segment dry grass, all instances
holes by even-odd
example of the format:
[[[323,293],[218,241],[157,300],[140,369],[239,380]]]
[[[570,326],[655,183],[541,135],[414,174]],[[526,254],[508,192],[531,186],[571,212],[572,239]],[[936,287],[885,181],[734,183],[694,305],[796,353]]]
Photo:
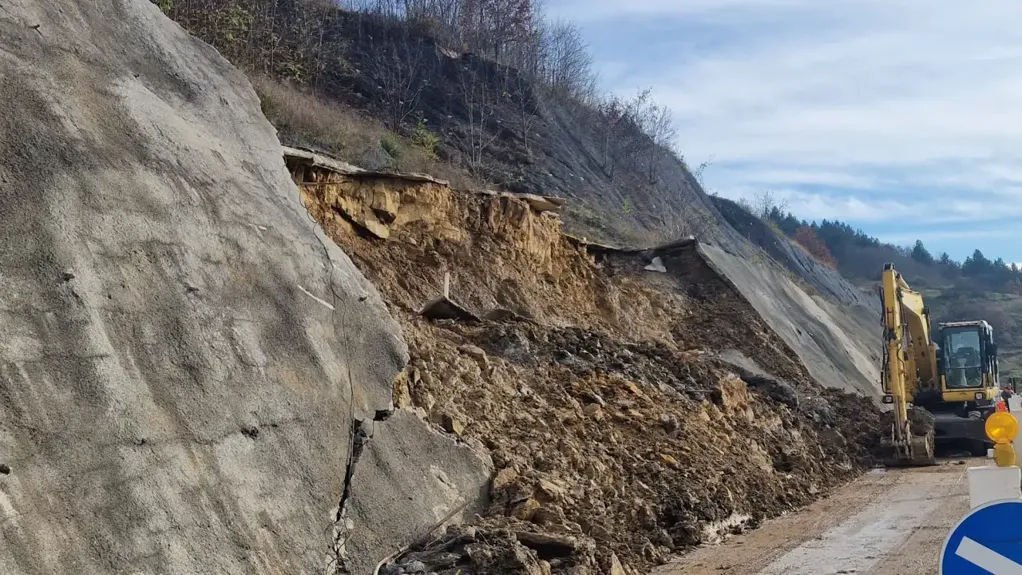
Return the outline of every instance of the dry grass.
[[[322,99],[295,86],[258,75],[252,75],[250,79],[261,101],[264,114],[277,129],[283,143],[318,148],[352,164],[369,169],[390,169],[403,172],[421,172],[450,181],[452,187],[459,189],[474,189],[491,187],[462,168],[431,157],[427,151],[404,136],[389,130],[380,122],[366,117],[355,110],[343,104]]]
[[[297,88],[262,76],[252,77],[252,83],[262,103],[263,112],[275,127],[287,137],[308,139],[308,143],[325,148],[350,160],[361,159],[379,147],[382,130],[371,121],[363,119],[354,111],[335,104],[329,104],[310,94],[304,93]]]

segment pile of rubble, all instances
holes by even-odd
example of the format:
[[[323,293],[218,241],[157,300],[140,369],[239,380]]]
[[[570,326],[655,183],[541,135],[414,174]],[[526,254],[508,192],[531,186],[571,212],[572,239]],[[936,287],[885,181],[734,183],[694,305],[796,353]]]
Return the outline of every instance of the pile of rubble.
[[[470,542],[461,528],[407,556],[426,564],[422,551],[458,558],[451,573],[559,572],[596,573],[617,561],[642,570],[685,548],[722,537],[808,503],[825,490],[850,478],[868,464],[875,414],[868,400],[835,392],[808,395],[790,383],[767,376],[741,376],[712,354],[676,352],[660,345],[623,343],[604,334],[515,322],[468,325],[452,323],[445,325],[406,324],[413,356],[408,377],[398,385],[399,404],[489,452],[498,470],[492,482],[489,518],[476,528],[493,536]],[[518,566],[499,571],[488,570],[496,559]],[[537,549],[537,538],[563,543]]]
[[[307,186],[303,191],[311,213],[381,291],[404,330],[412,360],[395,385],[395,403],[490,456],[495,466],[488,511],[471,526],[453,526],[425,537],[380,568],[381,573],[431,573],[469,575],[475,573],[640,573],[691,546],[720,538],[806,504],[870,465],[870,445],[876,441],[879,413],[868,399],[818,387],[792,352],[763,323],[737,292],[694,258],[673,275],[643,271],[649,261],[596,261],[583,246],[560,235],[558,219],[514,197],[455,193],[437,181],[398,182],[341,177],[329,185]],[[447,273],[458,314],[423,316],[423,306],[440,293]],[[372,230],[358,223],[372,214]]]

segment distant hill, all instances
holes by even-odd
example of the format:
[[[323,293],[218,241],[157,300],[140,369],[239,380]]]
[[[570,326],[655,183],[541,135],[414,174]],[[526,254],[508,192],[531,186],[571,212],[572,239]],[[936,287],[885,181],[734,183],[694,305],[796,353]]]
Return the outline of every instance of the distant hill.
[[[1013,263],[1008,265],[1002,258],[990,259],[978,249],[963,262],[954,261],[947,253],[932,255],[921,240],[909,248],[883,242],[841,221],[827,220],[809,222],[798,218],[780,206],[766,193],[752,202],[740,202],[743,211],[755,216],[775,231],[791,239],[817,260],[836,269],[846,278],[864,289],[875,292],[884,264],[893,263],[913,288],[922,292],[933,313],[934,323],[972,319],[984,319],[991,323],[1000,346],[1002,371],[1022,376],[1022,271]],[[713,196],[714,203],[727,214],[727,209],[737,204],[729,200]],[[732,217],[730,221],[741,234],[751,228],[738,226]]]

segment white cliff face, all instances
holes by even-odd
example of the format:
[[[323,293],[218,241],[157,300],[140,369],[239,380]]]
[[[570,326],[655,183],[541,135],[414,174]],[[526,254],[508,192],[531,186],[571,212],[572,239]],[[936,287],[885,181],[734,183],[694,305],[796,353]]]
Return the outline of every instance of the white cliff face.
[[[335,558],[334,524],[345,483],[365,472],[387,477],[401,470],[347,469],[353,426],[391,408],[392,381],[407,359],[405,344],[376,291],[308,217],[283,164],[278,141],[246,79],[211,48],[190,36],[146,0],[9,0],[0,9],[0,459],[11,471],[0,475],[0,573],[246,573],[285,574],[318,573]],[[486,466],[468,452],[429,434],[417,420],[401,424],[422,445],[402,445],[425,468],[441,446],[443,462],[457,462],[455,483],[473,489],[486,482]],[[377,532],[362,561],[385,555],[414,534],[399,526]],[[433,516],[436,499],[420,503]],[[394,459],[382,451],[367,461]]]

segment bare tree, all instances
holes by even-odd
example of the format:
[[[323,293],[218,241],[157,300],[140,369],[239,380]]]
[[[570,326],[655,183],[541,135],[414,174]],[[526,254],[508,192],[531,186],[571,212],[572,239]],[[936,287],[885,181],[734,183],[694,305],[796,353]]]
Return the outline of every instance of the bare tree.
[[[752,209],[752,213],[764,220],[770,219],[771,214],[775,211],[782,214],[786,213],[788,209],[788,204],[786,199],[782,198],[778,199],[771,191],[762,191],[756,193],[750,205]]]
[[[464,0],[401,0],[404,4],[404,17],[408,20],[425,26],[431,35],[441,42],[449,46],[460,47],[462,41],[459,28],[464,4]]]
[[[535,89],[535,80],[526,74],[512,69],[506,71],[503,75],[503,84],[501,96],[513,103],[526,152],[531,158],[530,139],[534,128],[539,119],[539,109],[538,100]]]
[[[651,102],[642,115],[642,122],[643,132],[650,138],[650,145],[648,149],[648,175],[650,183],[655,183],[657,174],[656,170],[662,153],[666,151],[671,153],[673,141],[676,135],[672,114],[669,108],[665,106],[659,106]]]
[[[561,21],[557,21],[549,27],[544,44],[544,64],[542,74],[549,85],[565,94],[581,96],[590,92],[592,88],[592,57],[577,25]]]
[[[703,176],[705,169],[711,165],[713,158],[712,155],[710,158],[700,164],[692,173],[694,177],[704,192],[708,192],[707,187],[704,181]]]
[[[618,97],[613,97],[598,106],[596,115],[599,123],[598,129],[602,130],[601,153],[601,163],[605,174],[613,181],[615,174],[616,161],[613,152],[613,146],[616,142],[618,124],[627,118],[625,104]]]
[[[402,13],[400,4],[400,0],[337,0],[338,6],[346,10],[371,15],[391,17],[399,17]]]
[[[450,135],[460,143],[460,147],[467,156],[466,163],[470,170],[477,172],[481,167],[485,151],[500,136],[499,128],[490,132],[490,125],[493,120],[500,95],[495,93],[495,84],[488,74],[491,66],[481,65],[470,61],[462,64],[458,70],[459,102],[463,108],[463,118],[468,125]]]
[[[652,145],[652,141],[648,133],[649,113],[650,108],[653,104],[650,87],[638,91],[634,97],[626,100],[619,100],[617,104],[619,116],[614,123],[611,135],[622,160],[634,171],[640,171],[642,159],[646,157]]]
[[[407,26],[396,26],[383,29],[374,29],[369,36],[372,47],[367,64],[369,75],[377,80],[382,96],[382,106],[385,110],[387,123],[395,130],[399,129],[407,118],[413,114],[419,106],[422,94],[428,84],[429,67],[435,64],[430,47],[425,44],[425,40]]]

